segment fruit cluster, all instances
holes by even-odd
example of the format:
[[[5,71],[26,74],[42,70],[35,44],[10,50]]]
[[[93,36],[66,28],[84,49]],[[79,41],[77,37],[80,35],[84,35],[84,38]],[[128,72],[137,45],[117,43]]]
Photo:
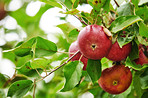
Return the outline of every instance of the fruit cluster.
[[[76,41],[72,43],[69,49],[70,55],[69,54],[70,58],[75,52],[80,51],[71,61],[78,60],[82,61],[84,65],[83,70],[86,70],[87,65],[87,61],[88,59],[99,60],[97,59],[101,60],[101,58],[105,57],[109,59],[110,60],[119,62],[120,61],[126,59],[126,58],[130,53],[132,47],[132,43],[131,42],[125,45],[121,48],[120,49],[118,42],[116,41],[113,45],[110,37],[104,29],[104,27],[97,25],[89,25],[87,26],[81,30]],[[125,91],[130,86],[132,79],[132,74],[129,68],[122,64],[118,65],[115,65],[109,68],[103,70],[100,78],[98,81],[99,84],[102,89],[111,94],[119,94]],[[141,62],[140,58],[136,60],[137,64],[141,64]],[[145,54],[141,54],[143,53],[140,49],[139,57],[141,57]],[[145,60],[144,63],[148,63],[148,60],[145,56]]]

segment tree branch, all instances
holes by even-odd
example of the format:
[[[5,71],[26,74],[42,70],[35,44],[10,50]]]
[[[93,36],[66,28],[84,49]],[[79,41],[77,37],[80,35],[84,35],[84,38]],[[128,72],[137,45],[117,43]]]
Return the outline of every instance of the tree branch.
[[[35,82],[38,82],[42,80],[57,70],[69,62],[73,57],[77,55],[80,51],[79,50],[74,54],[66,61],[61,65],[60,66],[53,70],[45,76]]]
[[[116,0],[114,0],[114,1],[118,8],[119,7],[120,7]]]

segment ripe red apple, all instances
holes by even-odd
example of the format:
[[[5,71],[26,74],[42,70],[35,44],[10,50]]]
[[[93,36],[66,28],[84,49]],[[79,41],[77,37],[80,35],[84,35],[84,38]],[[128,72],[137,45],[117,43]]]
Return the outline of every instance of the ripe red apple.
[[[0,2],[0,20],[1,20],[5,17],[7,13],[4,8],[4,3],[2,2]]]
[[[114,65],[114,66],[103,70],[100,78],[98,81],[99,84],[102,89],[107,92],[111,94],[119,94],[123,92],[128,89],[128,88],[130,85],[132,81],[132,74],[129,68],[124,66],[125,65]]]
[[[144,50],[141,44],[139,47],[139,58],[135,60],[135,63],[138,64],[143,65],[144,64],[148,64],[148,57],[144,54]],[[147,48],[146,51],[148,51],[148,46],[145,48]]]
[[[81,62],[82,61],[84,65],[83,70],[86,70],[87,63],[88,59],[87,58],[83,56],[81,57],[82,54],[80,52],[74,57],[73,57],[71,61],[79,60],[79,58]],[[69,48],[69,53],[74,53],[78,51],[79,50],[77,41],[76,41],[72,43]],[[68,55],[71,57],[73,54]]]
[[[104,31],[102,26],[96,25],[89,25],[87,26],[81,30],[78,36],[78,45],[81,53],[86,57],[90,59],[100,59],[106,56],[108,53],[112,44],[111,41]]]
[[[107,56],[106,56],[109,60],[116,61],[120,61],[125,59],[129,54],[131,50],[132,45],[133,44],[129,43],[125,45],[121,48],[119,46],[118,42],[116,41],[112,46]]]

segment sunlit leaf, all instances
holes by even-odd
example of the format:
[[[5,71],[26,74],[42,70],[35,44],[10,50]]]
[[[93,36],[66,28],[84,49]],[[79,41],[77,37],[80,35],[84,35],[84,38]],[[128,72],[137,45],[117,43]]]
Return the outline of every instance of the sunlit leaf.
[[[40,1],[50,5],[54,7],[57,7],[62,8],[62,6],[55,0],[40,0]]]
[[[40,59],[33,60],[31,63],[31,67],[34,69],[39,68],[46,69],[47,65],[49,64],[50,60],[43,58],[38,58]]]
[[[134,22],[142,21],[142,19],[138,16],[120,16],[122,17],[118,17],[115,21],[113,21],[109,29],[112,31],[110,32],[117,33],[119,31],[123,30],[124,29],[132,24],[136,23]]]
[[[140,22],[139,29],[139,31],[140,35],[148,38],[148,26],[147,26],[142,22]]]
[[[133,15],[134,13],[134,6],[129,2],[119,7],[117,11],[118,11],[119,16],[124,16]]]
[[[66,92],[64,91],[68,91],[72,89],[79,83],[82,73],[83,63],[78,61],[73,61],[75,62],[71,62],[67,64],[66,65],[63,70],[66,81],[66,82],[63,89],[60,91]]]

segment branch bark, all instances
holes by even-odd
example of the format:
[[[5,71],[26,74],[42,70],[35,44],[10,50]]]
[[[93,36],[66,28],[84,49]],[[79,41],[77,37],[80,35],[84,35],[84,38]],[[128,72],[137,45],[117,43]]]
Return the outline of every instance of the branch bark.
[[[114,1],[118,8],[119,7],[120,7],[116,0],[114,0]]]
[[[53,70],[45,76],[35,82],[38,82],[42,80],[57,70],[69,62],[73,57],[77,55],[80,51],[79,50],[74,54],[66,61],[58,67],[57,68]]]

